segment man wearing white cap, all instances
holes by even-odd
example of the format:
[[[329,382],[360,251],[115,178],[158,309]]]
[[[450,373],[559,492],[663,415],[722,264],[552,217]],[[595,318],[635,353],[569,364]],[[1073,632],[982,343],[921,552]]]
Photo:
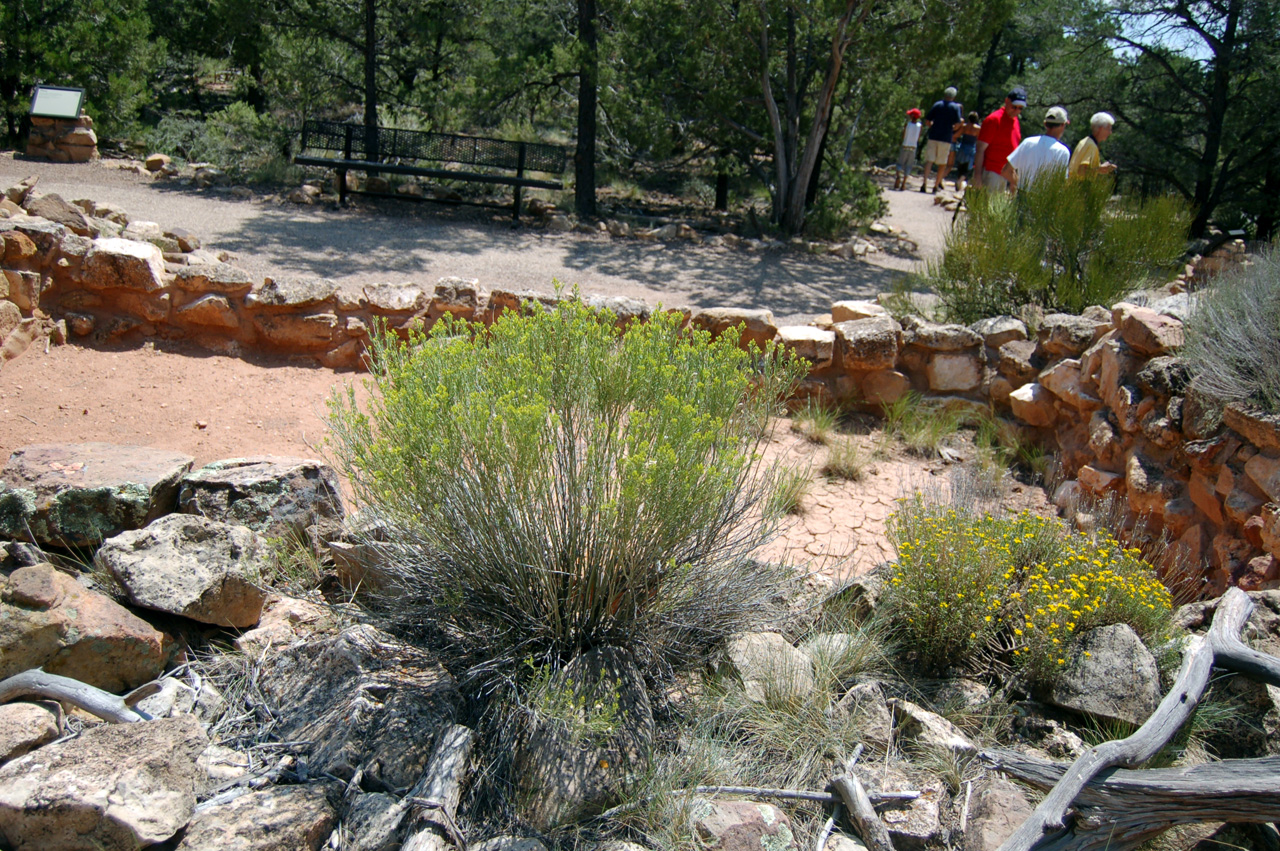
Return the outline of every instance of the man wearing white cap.
[[[963,124],[962,105],[954,100],[958,90],[954,87],[947,87],[944,91],[942,100],[935,102],[925,117],[924,126],[928,129],[925,156],[924,174],[920,192],[927,192],[931,169],[936,165],[938,170],[933,190],[936,194],[943,178],[945,167],[948,161],[956,125]]]
[[[1053,106],[1047,112],[1044,122],[1045,134],[1024,139],[1009,156],[1000,174],[1008,181],[1011,191],[1016,192],[1019,186],[1026,187],[1041,173],[1066,172],[1071,156],[1071,149],[1061,141],[1069,122],[1066,110],[1060,106]]]

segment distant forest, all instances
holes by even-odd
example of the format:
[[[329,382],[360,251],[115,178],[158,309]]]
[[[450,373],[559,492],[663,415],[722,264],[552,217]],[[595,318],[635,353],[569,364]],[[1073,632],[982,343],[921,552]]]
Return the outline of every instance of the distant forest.
[[[100,137],[113,142],[192,134],[216,115],[232,131],[257,134],[285,161],[302,120],[310,117],[558,142],[576,149],[576,207],[582,215],[593,215],[598,175],[623,176],[656,167],[677,168],[712,185],[719,175],[754,183],[768,194],[774,226],[798,234],[818,199],[846,170],[893,157],[908,107],[929,108],[947,85],[957,86],[964,109],[986,115],[1015,83],[1030,93],[1023,134],[1037,133],[1045,108],[1061,103],[1073,118],[1066,141],[1082,138],[1095,111],[1109,110],[1118,120],[1105,154],[1118,165],[1124,193],[1177,193],[1194,207],[1193,236],[1213,225],[1246,228],[1258,238],[1272,238],[1280,205],[1280,109],[1280,3],[1270,0],[776,0],[224,0],[174,4],[151,0],[6,0],[0,7],[0,91],[7,142],[17,148],[24,138],[32,85],[82,85]]]

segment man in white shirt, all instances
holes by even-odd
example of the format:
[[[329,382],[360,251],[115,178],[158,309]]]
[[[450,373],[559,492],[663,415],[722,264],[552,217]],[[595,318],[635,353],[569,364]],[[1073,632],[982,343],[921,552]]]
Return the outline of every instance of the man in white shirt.
[[[1066,110],[1060,106],[1053,106],[1047,112],[1044,122],[1045,134],[1024,139],[1009,156],[1001,174],[1009,183],[1011,191],[1016,192],[1019,186],[1028,186],[1040,172],[1053,171],[1066,172],[1072,151],[1061,140],[1069,123]]]

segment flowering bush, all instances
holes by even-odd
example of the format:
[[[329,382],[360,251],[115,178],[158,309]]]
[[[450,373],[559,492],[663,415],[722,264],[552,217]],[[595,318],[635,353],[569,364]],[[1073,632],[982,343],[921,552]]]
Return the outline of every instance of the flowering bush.
[[[887,609],[906,642],[929,668],[942,669],[990,652],[1024,672],[1031,682],[1047,682],[1067,662],[1071,640],[1079,633],[1105,624],[1126,623],[1145,639],[1157,635],[1168,623],[1172,607],[1170,594],[1136,549],[1126,549],[1108,533],[1085,534],[1068,530],[1058,521],[1023,512],[1011,517],[976,516],[959,509],[930,506],[915,496],[891,518],[890,531],[899,556],[890,576],[886,597]]]

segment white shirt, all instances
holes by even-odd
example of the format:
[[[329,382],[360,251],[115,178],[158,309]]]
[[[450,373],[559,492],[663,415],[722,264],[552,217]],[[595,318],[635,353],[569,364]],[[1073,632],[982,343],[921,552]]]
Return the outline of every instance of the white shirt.
[[[1008,158],[1008,163],[1018,172],[1018,185],[1024,187],[1034,180],[1039,172],[1046,169],[1065,172],[1071,156],[1071,151],[1065,144],[1049,135],[1038,135],[1024,139]]]
[[[916,147],[918,143],[919,135],[923,125],[919,122],[908,122],[905,127],[902,147]]]

